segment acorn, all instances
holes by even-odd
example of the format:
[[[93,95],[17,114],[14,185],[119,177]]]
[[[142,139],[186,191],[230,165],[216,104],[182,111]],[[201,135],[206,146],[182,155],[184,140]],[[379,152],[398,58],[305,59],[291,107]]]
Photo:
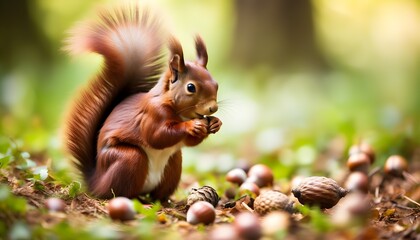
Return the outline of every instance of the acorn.
[[[311,206],[316,205],[323,209],[330,208],[334,206],[340,199],[346,195],[348,191],[338,185],[337,182],[332,179],[326,177],[318,176],[314,176],[303,179],[301,183],[296,187],[291,190],[293,194],[299,201],[302,204]]]
[[[277,210],[284,210],[290,212],[294,211],[293,210],[293,201],[292,201],[284,194],[278,191],[272,190],[268,190],[263,192],[257,197],[256,198],[254,202],[254,210],[260,215],[264,215],[270,212]]]
[[[240,185],[247,179],[247,175],[245,171],[243,169],[239,168],[236,168],[229,171],[226,176],[226,180],[230,182],[235,184]]]
[[[64,212],[66,206],[65,202],[61,199],[60,198],[56,198],[52,197],[45,200],[45,205],[47,209],[51,212]]]
[[[359,172],[352,172],[347,178],[347,179],[344,185],[345,185],[346,189],[350,191],[360,191],[364,193],[367,193],[369,189],[369,181],[368,177],[365,173]]]
[[[260,194],[260,188],[255,183],[246,181],[240,186],[239,191],[240,195],[250,194],[252,198],[253,197],[254,198]]]
[[[371,161],[368,155],[362,152],[358,152],[349,156],[348,160],[347,161],[347,167],[348,167],[350,171],[359,171],[364,173],[368,173],[369,168],[371,163]]]
[[[259,188],[273,185],[273,182],[274,178],[273,173],[271,169],[265,165],[261,164],[256,164],[249,169],[248,174],[248,178],[246,181],[254,182]]]
[[[229,199],[234,199],[236,196],[237,192],[237,188],[230,187],[226,189],[224,193],[225,197]]]
[[[242,212],[237,215],[236,216],[234,221],[233,224],[240,238],[241,239],[252,240],[256,240],[261,238],[262,234],[262,228],[258,217],[255,215],[249,212]]]
[[[220,199],[215,189],[209,186],[204,186],[200,188],[192,188],[187,198],[187,207],[188,207],[199,201],[204,201],[208,202],[214,206],[215,207],[216,207]]]
[[[110,200],[107,207],[108,209],[109,216],[114,220],[118,220],[122,221],[133,220],[135,217],[135,212],[134,208],[133,203],[130,199],[123,197],[117,197]]]
[[[203,224],[207,225],[213,223],[215,219],[216,215],[213,205],[206,201],[198,201],[191,205],[187,212],[186,218],[188,223],[195,225],[198,224]]]
[[[403,172],[408,170],[408,164],[405,158],[399,155],[392,155],[387,159],[385,163],[384,170],[386,174],[398,177],[402,177]]]
[[[356,144],[350,147],[349,152],[349,156],[350,156],[357,153],[365,153],[368,157],[370,160],[370,164],[372,164],[375,160],[376,156],[374,151],[370,144],[366,143],[367,142],[361,142],[363,143]]]

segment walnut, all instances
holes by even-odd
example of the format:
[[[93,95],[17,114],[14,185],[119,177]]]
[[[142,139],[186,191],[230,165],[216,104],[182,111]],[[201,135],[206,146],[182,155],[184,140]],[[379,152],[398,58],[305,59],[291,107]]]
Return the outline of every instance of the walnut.
[[[323,209],[330,208],[337,204],[338,201],[347,194],[348,191],[338,185],[336,181],[326,177],[314,176],[303,179],[301,183],[297,186],[292,189],[292,192],[297,199],[298,199],[300,203],[311,206],[316,205]]]

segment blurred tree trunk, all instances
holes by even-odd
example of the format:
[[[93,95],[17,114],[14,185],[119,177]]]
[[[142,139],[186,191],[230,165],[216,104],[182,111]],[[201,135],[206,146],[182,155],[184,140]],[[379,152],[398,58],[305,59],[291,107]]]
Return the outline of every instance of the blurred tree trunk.
[[[236,22],[232,55],[234,62],[247,67],[250,67],[262,64],[281,70],[296,70],[305,69],[322,70],[325,66],[325,62],[319,49],[316,43],[313,20],[312,5],[309,0],[235,0]]]
[[[34,20],[34,1],[28,0],[20,0],[16,1],[0,1],[0,64],[3,71],[12,69],[18,65],[30,63],[31,64],[38,63],[36,64],[48,63],[51,59],[52,54],[47,44],[48,43],[47,39],[40,30]]]

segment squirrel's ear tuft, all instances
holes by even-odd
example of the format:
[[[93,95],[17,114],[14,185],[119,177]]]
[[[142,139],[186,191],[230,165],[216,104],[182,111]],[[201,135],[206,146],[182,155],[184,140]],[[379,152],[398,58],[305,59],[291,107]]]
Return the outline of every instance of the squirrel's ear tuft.
[[[208,62],[208,58],[207,49],[205,44],[201,37],[198,34],[195,39],[197,55],[197,59],[196,62],[203,67],[206,68],[207,62]]]
[[[178,40],[173,37],[170,38],[169,46],[171,54],[171,59],[169,64],[173,75],[174,75],[174,79],[173,82],[177,80],[177,74],[179,73],[183,73],[186,69],[186,68],[183,55],[183,50],[181,45]]]

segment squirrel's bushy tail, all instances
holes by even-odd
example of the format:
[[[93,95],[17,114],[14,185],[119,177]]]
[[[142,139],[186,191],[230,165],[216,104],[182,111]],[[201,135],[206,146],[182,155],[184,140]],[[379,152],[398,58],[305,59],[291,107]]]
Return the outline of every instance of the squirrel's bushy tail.
[[[94,52],[104,56],[104,65],[100,73],[83,89],[70,110],[64,131],[66,148],[75,159],[75,164],[84,176],[88,183],[94,172],[96,164],[96,153],[97,135],[101,126],[109,113],[122,98],[128,94],[138,92],[147,92],[154,86],[158,79],[163,66],[163,47],[166,37],[159,19],[147,9],[142,9],[136,4],[129,4],[100,11],[97,19],[75,28],[67,42],[66,50],[71,53]]]

